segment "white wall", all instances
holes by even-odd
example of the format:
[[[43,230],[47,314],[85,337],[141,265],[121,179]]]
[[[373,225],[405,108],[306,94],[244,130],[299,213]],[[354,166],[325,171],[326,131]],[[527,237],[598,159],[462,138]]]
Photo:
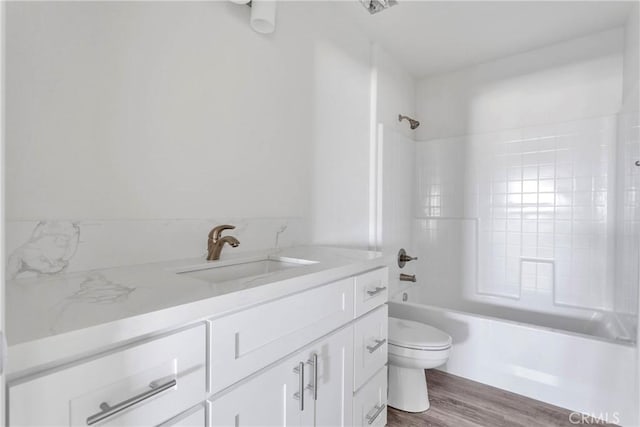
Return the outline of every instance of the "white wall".
[[[621,60],[623,32],[620,28],[600,33],[489,62],[457,71],[420,80],[417,86],[417,114],[423,124],[417,131],[416,140],[425,140],[574,120],[588,117],[617,114],[621,100]]]
[[[245,236],[238,251],[309,242],[366,248],[369,244],[371,125],[371,87],[372,57],[370,41],[341,16],[341,5],[328,2],[282,2],[278,4],[276,33],[266,36],[253,32],[248,23],[250,8],[229,2],[77,3],[12,3],[7,6],[7,242],[21,273],[26,271],[24,254],[33,249],[54,259],[50,265],[34,267],[35,271],[93,268],[181,257],[202,256],[208,230],[218,222],[233,222]],[[400,86],[407,93],[407,77],[397,67],[391,72],[381,71],[380,106]],[[120,256],[108,256],[116,247]]]
[[[640,307],[640,199],[640,169],[634,164],[640,158],[640,7],[637,3],[632,10],[625,26],[625,41],[623,83],[623,103],[618,122],[618,179],[617,184],[624,194],[618,205],[618,246],[619,254],[616,280],[619,287],[616,296],[616,307],[618,311],[635,313],[637,326],[638,307]],[[636,348],[635,400],[640,400],[640,351]],[[640,425],[640,406],[636,405],[636,423]],[[640,328],[637,328],[637,337],[636,342],[640,342]]]
[[[640,200],[638,200],[638,187],[640,187],[640,169],[635,165],[635,161],[640,159],[639,100],[640,83],[639,63],[639,9],[637,4],[629,17],[625,30],[622,104],[617,125],[617,152],[616,185],[619,190],[619,196],[616,201],[616,285],[615,304],[616,310],[623,313],[636,314],[638,309],[640,266]]]
[[[377,172],[378,187],[376,210],[376,247],[388,255],[396,256],[400,248],[405,248],[409,254],[413,254],[411,220],[412,216],[414,196],[415,145],[414,138],[415,131],[411,129],[407,121],[398,122],[398,114],[415,117],[415,79],[399,65],[397,61],[386,51],[378,45],[374,45],[373,57],[374,65],[374,84],[376,84],[376,110],[374,144],[376,144],[377,160],[375,167]],[[410,282],[399,282],[399,273],[414,274],[416,263],[411,261],[401,271],[395,262],[390,267],[390,294],[392,295],[410,286]]]
[[[366,249],[369,245],[370,157],[370,92],[371,54],[369,41],[347,26],[339,27],[340,18],[325,15],[325,22],[329,23],[331,19],[336,19],[327,30],[328,37],[313,44],[311,62],[313,66],[313,93],[314,104],[311,113],[314,119],[310,136],[313,142],[312,161],[311,210],[311,238],[314,243],[329,244]]]
[[[623,90],[623,109],[628,110],[638,109],[638,95],[640,83],[639,81],[640,71],[640,26],[639,22],[640,18],[640,6],[635,4],[630,14],[625,27],[624,40],[625,38],[624,49]]]
[[[416,82],[414,77],[401,67],[396,59],[378,45],[374,45],[374,62],[377,78],[377,122],[383,124],[387,130],[394,130],[411,139],[415,138],[415,131],[411,129],[407,121],[399,122],[398,115],[402,114],[415,118],[416,98]]]
[[[6,274],[4,268],[0,268],[0,284],[0,301],[0,330],[5,335],[5,308],[6,304],[5,292]],[[0,172],[0,236],[5,236],[5,222],[4,215],[6,207],[5,196],[5,175]],[[5,138],[2,136],[0,144],[0,167],[5,171]],[[0,402],[6,402],[5,397],[5,377],[4,372],[0,376]],[[0,242],[0,262],[5,259],[6,245],[3,238]],[[5,22],[5,4],[0,5],[0,22]],[[0,403],[0,419],[5,420],[5,404]],[[0,65],[3,76],[6,63],[4,56],[0,60]],[[5,122],[4,113],[0,117],[0,128],[5,129]],[[0,83],[0,91],[5,94],[5,78]],[[4,112],[5,110],[4,97],[2,97],[1,105]],[[1,35],[0,40],[4,45],[4,35]]]
[[[388,160],[398,153],[386,153],[397,143],[401,152],[403,143],[394,141],[382,148],[385,132],[378,134],[381,123],[385,130],[391,130],[406,138],[413,138],[413,132],[406,122],[399,123],[397,118],[399,113],[413,115],[415,110],[415,83],[413,77],[401,67],[393,57],[379,45],[369,43],[366,48],[354,44],[354,50],[349,58],[327,54],[332,48],[323,45],[324,56],[315,60],[320,67],[318,74],[324,78],[325,83],[318,85],[316,99],[322,100],[323,106],[316,114],[318,127],[314,133],[318,137],[314,147],[314,175],[312,195],[312,240],[317,243],[339,244],[344,246],[397,251],[396,245],[387,241],[383,243],[381,234],[390,234],[390,222],[382,218],[381,205],[392,198],[398,202],[396,195],[377,188],[406,173],[409,169],[389,169]],[[352,96],[350,103],[342,104],[336,102],[343,94],[335,93],[346,89]],[[332,89],[326,87],[326,81],[344,81],[344,87],[335,84]],[[412,201],[410,197],[402,200],[403,205],[410,206]],[[344,138],[345,129],[350,129],[348,137]],[[409,238],[405,238],[405,245],[409,246]],[[371,65],[363,68],[365,61]],[[352,60],[359,57],[358,63]]]
[[[299,142],[310,135],[314,66],[309,48],[313,43],[312,35],[300,36],[305,10],[294,4],[283,4],[279,11],[278,31],[271,37],[260,36],[248,27],[247,10],[226,2],[196,3],[13,3],[7,6],[7,219],[73,218],[130,219],[155,218],[204,218],[212,216],[304,216],[308,213],[309,161],[310,144]]]

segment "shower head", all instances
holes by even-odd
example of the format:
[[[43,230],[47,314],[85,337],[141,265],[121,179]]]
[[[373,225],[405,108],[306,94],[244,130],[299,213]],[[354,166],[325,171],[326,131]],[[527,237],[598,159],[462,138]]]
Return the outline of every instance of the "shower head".
[[[397,0],[360,0],[363,6],[368,10],[370,14],[374,14],[386,9],[397,4]]]
[[[409,122],[410,126],[411,129],[414,130],[420,125],[420,122],[409,117],[404,115],[399,115],[398,118],[400,122],[404,119],[405,119]]]

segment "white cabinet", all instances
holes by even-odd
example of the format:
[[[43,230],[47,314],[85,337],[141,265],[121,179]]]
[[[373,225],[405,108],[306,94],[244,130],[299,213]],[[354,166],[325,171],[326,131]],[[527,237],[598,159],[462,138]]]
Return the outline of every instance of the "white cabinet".
[[[352,385],[352,327],[347,327],[300,351],[209,402],[210,408],[211,427],[226,426],[246,427],[251,426],[329,426],[334,427],[350,425],[352,417],[352,411],[350,398]]]
[[[205,324],[191,328],[72,366],[9,387],[9,418],[11,426],[85,426],[94,424],[124,426],[156,425],[201,402],[205,396],[206,348]]]
[[[368,423],[382,426],[386,417],[386,376],[382,374],[387,358],[387,298],[388,268],[379,268],[260,304],[250,308],[188,327],[184,325],[174,333],[128,345],[116,350],[83,358],[29,377],[14,379],[9,387],[9,426],[52,426],[101,425],[133,426],[150,425],[197,427],[299,426],[337,427]]]

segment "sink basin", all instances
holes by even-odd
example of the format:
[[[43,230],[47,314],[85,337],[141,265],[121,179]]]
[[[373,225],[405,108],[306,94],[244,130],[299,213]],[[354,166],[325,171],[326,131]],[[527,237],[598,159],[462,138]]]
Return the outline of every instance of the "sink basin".
[[[294,258],[276,257],[265,257],[259,259],[228,261],[221,265],[201,264],[184,268],[174,272],[174,273],[213,283],[220,283],[235,280],[261,277],[279,271],[286,270],[316,263],[315,261]]]

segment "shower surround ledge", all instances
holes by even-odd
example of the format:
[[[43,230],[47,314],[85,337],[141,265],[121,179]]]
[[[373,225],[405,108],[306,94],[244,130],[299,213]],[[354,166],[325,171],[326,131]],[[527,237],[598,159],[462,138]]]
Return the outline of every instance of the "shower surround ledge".
[[[153,336],[184,325],[227,314],[319,286],[369,270],[389,265],[393,260],[378,252],[314,246],[303,246],[293,248],[223,255],[221,261],[264,258],[265,256],[295,258],[316,262],[259,276],[227,281],[216,284],[189,277],[175,271],[207,262],[202,258],[187,259],[99,270],[16,279],[7,283],[7,335],[9,348],[8,379],[22,377],[70,360],[108,350],[134,340]]]

